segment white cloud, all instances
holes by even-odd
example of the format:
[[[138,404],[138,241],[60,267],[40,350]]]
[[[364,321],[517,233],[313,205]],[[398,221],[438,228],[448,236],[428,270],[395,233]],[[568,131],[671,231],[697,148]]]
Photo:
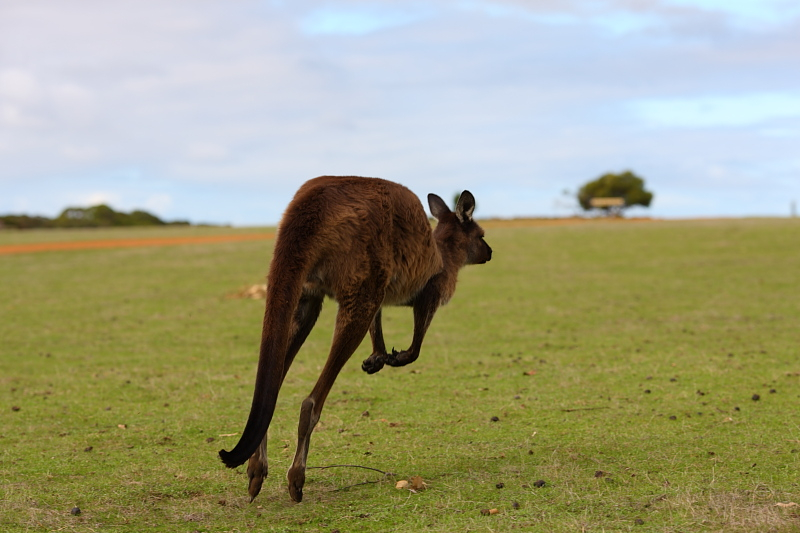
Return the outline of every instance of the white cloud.
[[[89,162],[96,161],[100,155],[100,151],[96,146],[88,145],[74,145],[68,144],[61,147],[60,152],[66,159],[78,162]]]
[[[60,121],[76,125],[82,125],[93,120],[95,115],[95,110],[94,106],[95,98],[89,90],[75,83],[62,83],[53,87],[51,97],[54,110]]]
[[[738,27],[764,29],[776,26],[789,24],[800,15],[800,6],[794,0],[663,0],[666,5],[674,5],[727,14]]]
[[[0,70],[0,97],[22,103],[33,103],[37,101],[41,92],[39,84],[31,73],[21,69],[14,68]]]

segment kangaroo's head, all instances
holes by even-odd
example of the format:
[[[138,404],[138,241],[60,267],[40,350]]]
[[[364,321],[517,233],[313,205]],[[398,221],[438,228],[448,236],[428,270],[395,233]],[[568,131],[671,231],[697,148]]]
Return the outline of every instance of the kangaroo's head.
[[[438,223],[434,231],[434,235],[441,252],[448,255],[459,267],[468,264],[480,264],[488,262],[492,255],[492,250],[484,240],[484,230],[471,218],[475,208],[475,200],[472,194],[465,190],[460,196],[454,212],[450,210],[446,203],[438,196],[434,194],[428,194],[428,200],[430,209],[433,216],[437,219]]]

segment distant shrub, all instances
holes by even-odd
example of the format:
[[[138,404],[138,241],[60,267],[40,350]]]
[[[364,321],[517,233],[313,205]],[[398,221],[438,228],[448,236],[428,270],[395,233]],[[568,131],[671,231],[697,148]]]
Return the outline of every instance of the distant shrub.
[[[99,227],[140,226],[191,225],[188,221],[165,222],[156,216],[143,210],[135,210],[130,213],[119,212],[104,204],[88,207],[89,208],[69,207],[65,209],[54,219],[39,216],[17,215],[10,215],[0,216],[0,228],[28,229],[41,228],[76,228]]]

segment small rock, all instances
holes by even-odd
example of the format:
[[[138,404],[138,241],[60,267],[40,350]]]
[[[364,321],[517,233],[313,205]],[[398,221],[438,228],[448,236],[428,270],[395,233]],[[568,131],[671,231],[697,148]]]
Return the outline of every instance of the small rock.
[[[76,506],[72,508],[70,512],[73,516],[77,516],[81,514],[81,509],[78,507]]]

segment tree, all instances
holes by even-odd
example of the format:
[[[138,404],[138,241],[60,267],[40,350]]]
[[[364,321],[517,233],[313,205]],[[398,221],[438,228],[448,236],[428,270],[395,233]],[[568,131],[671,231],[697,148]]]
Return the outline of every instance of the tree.
[[[100,227],[123,226],[152,226],[169,224],[156,216],[142,210],[136,210],[131,213],[119,212],[104,204],[86,208],[70,207],[64,210],[54,221],[54,225],[58,227]],[[184,222],[176,222],[171,224],[189,224]]]
[[[0,215],[0,229],[7,228],[23,229],[36,228],[73,228],[96,227],[129,226],[191,225],[188,221],[182,220],[167,222],[148,212],[141,210],[135,210],[131,213],[119,212],[104,204],[88,207],[89,208],[68,207],[55,219],[39,216],[17,215]]]
[[[619,174],[607,173],[581,187],[578,193],[578,200],[582,208],[587,211],[593,209],[602,209],[609,215],[620,216],[623,209],[634,205],[649,206],[653,198],[653,193],[644,190],[644,180],[630,171],[625,171]]]

